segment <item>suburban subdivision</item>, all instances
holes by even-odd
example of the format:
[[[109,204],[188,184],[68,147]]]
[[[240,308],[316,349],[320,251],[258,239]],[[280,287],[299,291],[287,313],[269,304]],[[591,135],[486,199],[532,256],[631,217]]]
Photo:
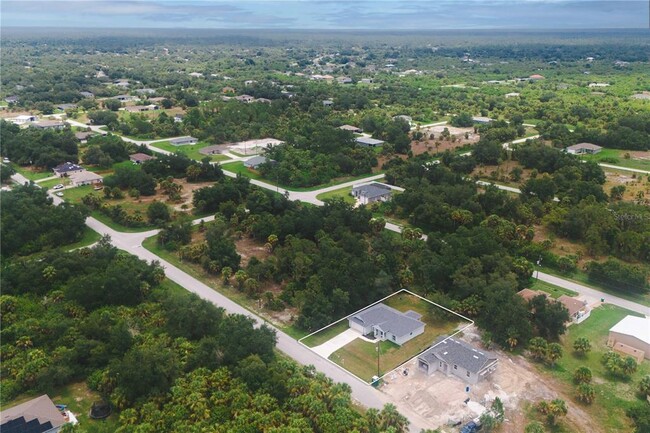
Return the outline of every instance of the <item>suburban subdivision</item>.
[[[459,12],[445,3],[349,2],[241,2],[226,6],[211,2],[144,0],[136,3],[84,2],[4,2],[0,102],[0,432],[145,432],[556,433],[650,433],[650,67],[646,4],[622,1],[615,14],[598,2],[506,2]],[[503,29],[516,16],[517,30]]]

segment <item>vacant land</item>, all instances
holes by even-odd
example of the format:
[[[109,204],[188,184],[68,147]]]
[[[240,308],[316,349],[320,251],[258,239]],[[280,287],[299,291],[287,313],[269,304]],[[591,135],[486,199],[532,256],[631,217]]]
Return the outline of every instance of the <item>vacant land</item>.
[[[552,298],[556,299],[563,295],[566,295],[571,297],[578,296],[578,293],[572,291],[540,280],[536,280],[530,287],[530,289],[535,290],[539,290],[548,293]]]
[[[329,359],[366,381],[371,381],[374,375],[382,376],[428,348],[440,335],[451,335],[455,330],[469,324],[459,316],[447,313],[445,310],[415,296],[403,292],[394,295],[382,302],[402,312],[412,310],[422,315],[421,319],[426,325],[423,333],[400,346],[388,341],[383,341],[375,343],[358,338],[332,354]]]
[[[624,167],[650,171],[650,152],[646,151],[633,151],[605,148],[595,155],[585,155],[581,157],[582,159],[595,161],[600,163],[604,163]]]
[[[219,154],[209,155],[202,154],[199,150],[210,145],[209,143],[199,142],[193,145],[174,146],[168,141],[154,142],[150,146],[173,153],[179,153],[184,154],[189,158],[198,161],[200,161],[205,158],[210,158],[211,161],[224,161],[230,159],[228,156]]]

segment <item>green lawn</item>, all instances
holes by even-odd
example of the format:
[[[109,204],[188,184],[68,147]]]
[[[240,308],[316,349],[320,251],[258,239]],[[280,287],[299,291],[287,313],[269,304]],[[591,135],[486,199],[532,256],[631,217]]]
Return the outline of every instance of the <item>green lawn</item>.
[[[101,235],[90,228],[86,226],[84,230],[83,235],[81,240],[72,244],[66,245],[65,248],[68,252],[69,251],[89,246],[97,242],[101,239]]]
[[[615,306],[606,304],[593,310],[589,318],[580,324],[570,326],[560,341],[564,350],[563,356],[554,367],[538,364],[539,369],[559,379],[566,384],[568,393],[571,394],[574,387],[572,380],[573,373],[578,367],[585,366],[591,369],[594,377],[593,384],[596,391],[596,399],[592,405],[581,405],[603,427],[603,431],[614,433],[622,433],[632,431],[624,411],[631,402],[637,399],[636,393],[640,379],[650,373],[650,362],[645,360],[640,364],[638,370],[629,381],[624,381],[610,377],[606,370],[601,362],[602,355],[609,350],[606,345],[609,329],[627,315],[637,315],[632,312]],[[589,339],[592,345],[592,351],[583,357],[574,354],[572,346],[574,341],[581,337]]]
[[[161,142],[153,143],[150,145],[159,149],[175,153],[176,152],[185,154],[188,158],[199,161],[206,157],[210,157],[211,161],[224,161],[230,159],[228,156],[219,154],[213,155],[205,155],[199,152],[199,150],[210,145],[209,143],[199,142],[193,145],[173,146],[169,141],[165,141]]]
[[[309,347],[314,347],[319,345],[327,341],[343,332],[349,328],[348,321],[346,320],[341,320],[338,324],[332,325],[309,337],[304,339],[302,342]]]
[[[428,348],[440,335],[450,335],[457,329],[469,323],[448,313],[436,306],[415,296],[405,293],[398,293],[382,302],[402,312],[410,310],[416,311],[423,316],[420,320],[426,323],[424,333],[405,343],[401,347],[391,342],[387,341],[380,343],[380,376],[392,370]],[[377,374],[377,359],[376,344],[357,339],[330,355],[329,359],[361,378],[370,382],[373,376]]]
[[[84,381],[57,388],[48,394],[52,401],[56,404],[63,404],[67,405],[69,410],[76,416],[79,422],[79,427],[81,430],[95,433],[112,433],[116,431],[118,427],[119,414],[114,412],[107,418],[103,420],[93,420],[88,415],[93,402],[102,400],[99,394],[88,389]],[[3,410],[21,403],[28,401],[41,395],[41,393],[32,392],[21,395],[7,404],[3,406]]]
[[[319,194],[316,198],[322,201],[325,201],[329,199],[338,198],[342,198],[346,202],[351,204],[355,204],[356,200],[352,197],[351,192],[352,187],[344,188],[324,193]]]
[[[40,187],[50,189],[57,184],[70,185],[71,183],[70,179],[65,177],[61,178],[57,177],[56,179],[52,179],[44,181],[36,181],[36,182]]]
[[[236,161],[238,162],[227,163],[222,165],[223,170],[248,177],[255,180],[260,180],[272,185],[277,185],[277,182],[264,178],[256,171],[251,170],[245,167],[243,161]],[[356,177],[352,176],[346,176],[333,179],[329,182],[311,187],[288,187],[281,185],[278,186],[291,191],[313,191],[327,187],[355,180],[361,180],[381,173],[370,173]]]
[[[32,167],[25,167],[17,165],[18,164],[11,163],[11,165],[15,170],[18,173],[22,175],[28,179],[28,180],[35,181],[49,177],[55,175],[51,170],[42,171],[32,170]]]
[[[539,290],[548,293],[552,298],[556,299],[563,295],[573,297],[578,295],[578,293],[537,279],[536,278],[534,282],[530,287],[530,289],[535,290]]]
[[[644,170],[650,171],[650,152],[646,152],[648,155],[648,159],[644,160],[636,159],[625,159],[625,154],[631,152],[626,150],[613,149],[603,148],[598,154],[592,155],[584,155],[580,157],[585,160],[590,160],[623,167]],[[607,158],[615,158],[619,160],[617,162],[602,161]]]

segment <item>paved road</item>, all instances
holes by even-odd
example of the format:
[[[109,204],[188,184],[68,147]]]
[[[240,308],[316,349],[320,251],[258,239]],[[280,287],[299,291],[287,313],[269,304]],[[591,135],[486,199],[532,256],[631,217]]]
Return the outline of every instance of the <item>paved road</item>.
[[[577,292],[582,295],[593,299],[597,301],[604,299],[606,303],[612,304],[650,317],[650,307],[609,294],[596,290],[586,286],[563,279],[559,277],[541,272],[535,272],[535,274],[540,280]]]
[[[619,170],[635,172],[636,173],[646,174],[650,174],[650,171],[619,166],[615,165],[608,164],[602,163],[597,164],[602,167]]]

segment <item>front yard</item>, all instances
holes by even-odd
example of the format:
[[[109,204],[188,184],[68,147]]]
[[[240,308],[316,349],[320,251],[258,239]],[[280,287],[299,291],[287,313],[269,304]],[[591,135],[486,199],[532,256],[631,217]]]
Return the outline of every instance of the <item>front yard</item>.
[[[188,145],[174,146],[168,141],[163,141],[152,143],[151,146],[156,148],[174,153],[180,153],[185,154],[188,158],[199,161],[207,157],[212,161],[223,161],[231,159],[228,156],[219,154],[211,155],[205,155],[200,153],[200,149],[211,145],[209,143],[199,142],[193,145]]]

